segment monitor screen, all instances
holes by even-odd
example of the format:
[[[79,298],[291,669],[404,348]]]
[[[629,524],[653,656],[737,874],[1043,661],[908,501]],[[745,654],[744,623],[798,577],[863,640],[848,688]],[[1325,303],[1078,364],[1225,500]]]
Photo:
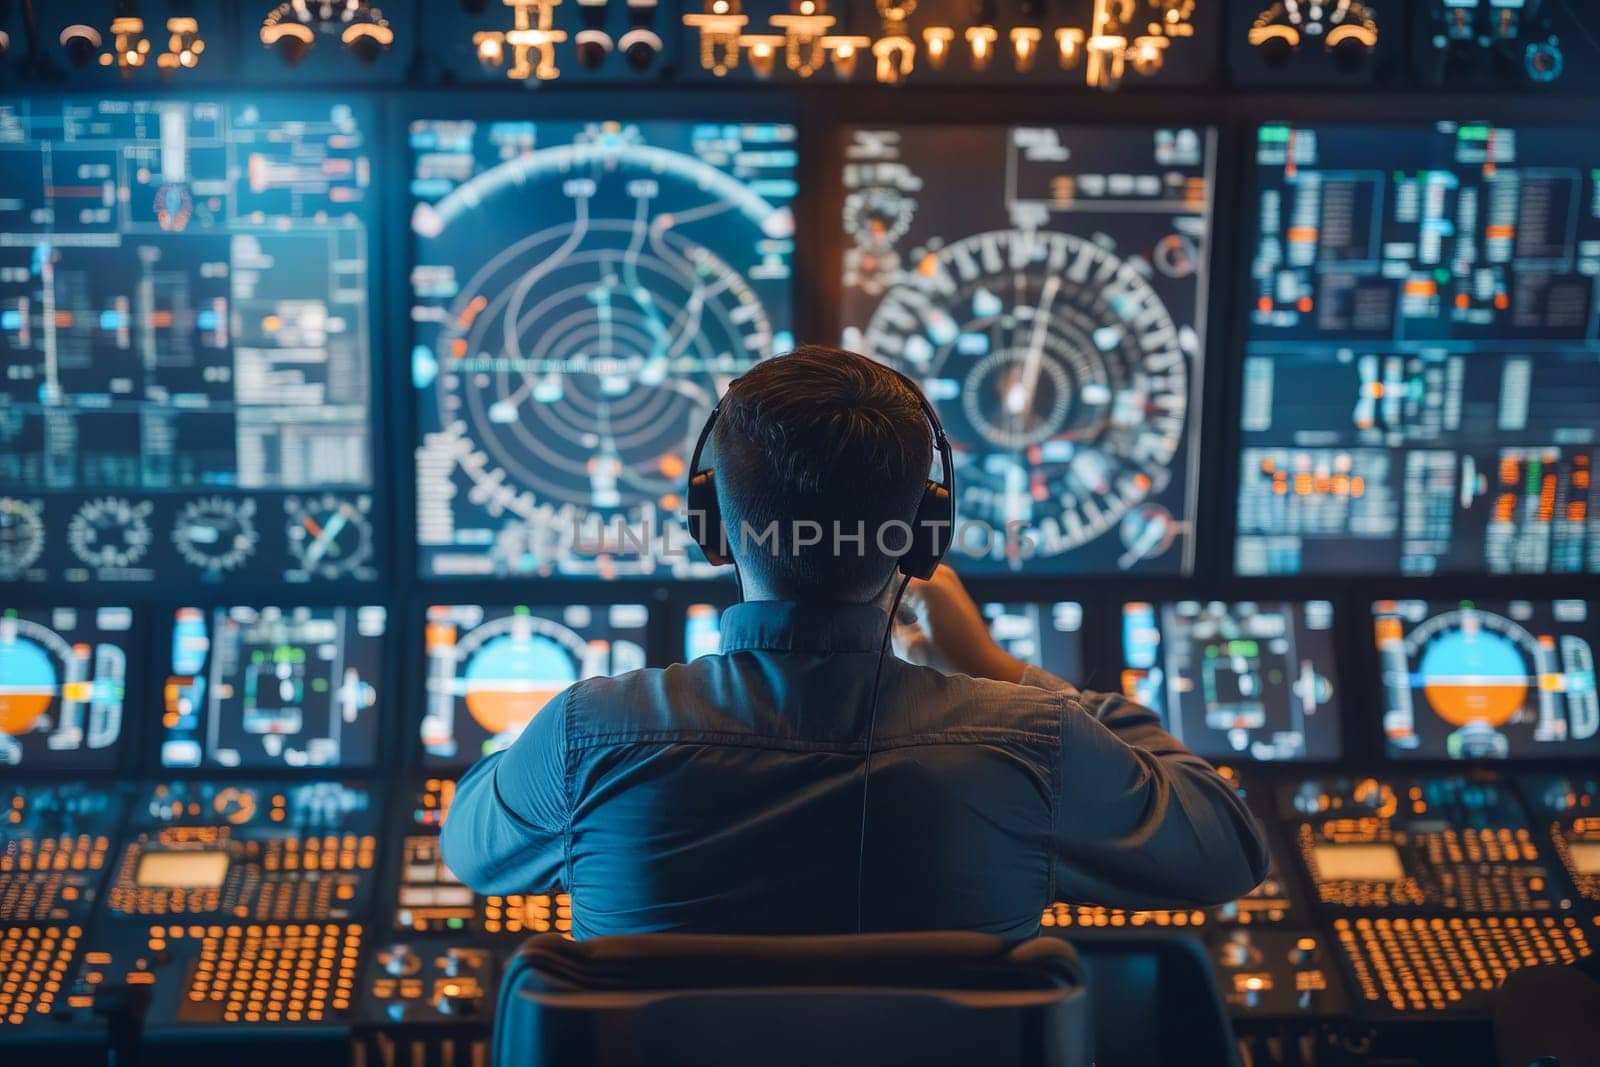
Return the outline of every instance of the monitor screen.
[[[413,246],[411,369],[418,400],[417,532],[421,573],[432,578],[690,576],[709,572],[683,525],[684,492],[694,440],[725,384],[755,362],[793,347],[791,303],[796,152],[794,127],[780,124],[706,122],[451,121],[416,121],[410,127]]]
[[[841,306],[844,346],[885,362],[918,380],[939,413],[955,452],[958,523],[951,556],[965,573],[1187,573],[1191,568],[1214,155],[1213,131],[1191,128],[944,126],[852,128],[844,132],[843,285]]]
[[[1380,658],[1385,702],[1383,724],[1389,755],[1402,758],[1463,759],[1594,758],[1600,755],[1600,698],[1597,694],[1594,648],[1600,629],[1590,604],[1582,600],[1528,601],[1441,601],[1401,600],[1374,604],[1375,637]]]
[[[170,674],[165,686],[161,761],[164,767],[289,768],[371,768],[377,761],[382,707],[378,688],[387,626],[386,609],[376,606],[356,607],[228,607],[209,610],[192,607],[178,608],[172,620]]]
[[[1083,647],[1084,610],[1081,603],[1069,601],[1054,602],[990,602],[981,604],[981,610],[988,623],[991,636],[1000,647],[1013,656],[1076,686],[1085,685]]]
[[[76,583],[371,580],[376,577],[370,525],[372,472],[368,262],[371,184],[369,109],[333,99],[252,97],[228,103],[191,99],[12,99],[0,103],[0,346],[8,354],[0,388],[0,581]]]
[[[1082,646],[1083,608],[1079,602],[984,603],[980,606],[994,640],[1008,653],[1076,685],[1083,682],[1084,663]],[[687,661],[720,651],[720,617],[724,606],[708,603],[688,605],[685,616],[684,655]]]
[[[424,762],[429,766],[461,767],[509,746],[549,701],[578,679],[624,673],[646,667],[647,608],[638,604],[522,606],[433,605],[426,609],[425,642],[426,665],[425,702],[420,728]]]
[[[131,648],[133,612],[125,607],[17,609],[0,607],[0,766],[23,769],[79,770],[110,769],[116,765],[123,723],[127,665]]]
[[[1197,754],[1208,757],[1268,761],[1337,759],[1341,753],[1333,606],[1328,601],[1129,603],[1123,606],[1123,688],[1125,695],[1157,712],[1170,732]]]
[[[1593,295],[1600,256],[1600,152],[1584,132],[1561,127],[1507,129],[1478,123],[1259,128],[1254,169],[1255,228],[1244,361],[1235,563],[1240,574],[1491,572],[1600,572],[1600,528],[1589,519],[1598,502],[1592,473],[1600,440],[1600,310]]]

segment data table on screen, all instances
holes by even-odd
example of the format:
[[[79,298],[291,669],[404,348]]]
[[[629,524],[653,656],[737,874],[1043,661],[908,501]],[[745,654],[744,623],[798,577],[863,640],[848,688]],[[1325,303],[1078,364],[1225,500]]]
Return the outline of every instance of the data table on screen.
[[[1593,472],[1600,429],[1600,314],[1594,294],[1600,271],[1600,189],[1585,138],[1563,128],[1444,122],[1431,125],[1359,126],[1266,124],[1256,132],[1254,205],[1257,221],[1249,288],[1249,322],[1243,359],[1235,564],[1239,573],[1567,573],[1600,571],[1600,537]]]

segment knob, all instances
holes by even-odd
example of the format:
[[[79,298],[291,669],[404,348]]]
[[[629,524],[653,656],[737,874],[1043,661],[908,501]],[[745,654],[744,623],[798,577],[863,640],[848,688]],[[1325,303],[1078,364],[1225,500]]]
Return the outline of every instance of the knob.
[[[1367,58],[1368,52],[1368,46],[1356,38],[1352,37],[1346,37],[1338,42],[1332,49],[1335,65],[1344,71],[1350,72],[1359,68]]]
[[[1291,948],[1288,954],[1289,963],[1294,966],[1305,966],[1311,962],[1315,954],[1315,942],[1308,943],[1309,939],[1302,939],[1295,947]]]
[[[1221,946],[1219,957],[1223,965],[1230,968],[1241,968],[1250,963],[1254,954],[1248,935],[1237,933]]]
[[[1533,43],[1527,47],[1524,59],[1527,76],[1532,81],[1543,85],[1554,81],[1561,76],[1564,70],[1564,55],[1553,38],[1544,42]]]
[[[379,953],[378,958],[380,965],[387,974],[398,977],[414,974],[420,969],[421,961],[407,944],[395,944]]]
[[[477,1009],[482,994],[475,983],[459,982],[445,982],[440,985],[435,1001],[435,1008],[443,1015],[459,1016],[473,1014]]]
[[[1281,37],[1275,36],[1268,38],[1260,44],[1260,50],[1263,62],[1268,68],[1279,69],[1286,67],[1296,48],[1288,41]]]

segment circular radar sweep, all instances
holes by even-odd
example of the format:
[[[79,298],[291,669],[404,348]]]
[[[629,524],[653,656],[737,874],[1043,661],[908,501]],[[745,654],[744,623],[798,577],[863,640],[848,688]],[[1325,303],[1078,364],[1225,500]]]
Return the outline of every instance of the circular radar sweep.
[[[620,515],[637,524],[677,510],[694,436],[726,381],[773,353],[774,327],[755,290],[721,255],[687,236],[684,226],[715,235],[720,247],[752,249],[793,234],[792,212],[768,203],[745,183],[691,156],[638,142],[626,129],[604,125],[578,141],[527,153],[480,174],[437,203],[417,207],[412,222],[434,262],[455,260],[464,281],[444,314],[435,346],[438,415],[479,507],[520,517],[531,528],[568,529]],[[489,257],[466,253],[487,227],[502,229],[530,213],[557,222],[508,241]]]
[[[135,503],[121,497],[105,497],[88,501],[75,513],[68,526],[67,535],[68,544],[75,556],[87,566],[102,569],[126,568],[137,564],[147,552],[153,540],[148,521],[154,505],[147,500]]]
[[[38,560],[44,548],[44,530],[38,503],[10,497],[0,497],[0,578],[12,578],[24,571]]]
[[[251,500],[232,500],[221,497],[210,497],[190,502],[179,513],[172,534],[173,541],[181,557],[210,576],[217,576],[237,569],[254,554],[258,536],[254,525],[255,503]]]
[[[1039,556],[1059,556],[1118,527],[1128,550],[1118,562],[1125,567],[1170,545],[1170,515],[1147,500],[1169,483],[1173,461],[1183,439],[1189,392],[1187,359],[1178,328],[1139,264],[1098,244],[1066,233],[1015,230],[989,232],[918,252],[878,307],[865,332],[868,353],[920,380],[937,406],[957,455],[960,514],[1000,530],[1006,523],[1023,522]]]

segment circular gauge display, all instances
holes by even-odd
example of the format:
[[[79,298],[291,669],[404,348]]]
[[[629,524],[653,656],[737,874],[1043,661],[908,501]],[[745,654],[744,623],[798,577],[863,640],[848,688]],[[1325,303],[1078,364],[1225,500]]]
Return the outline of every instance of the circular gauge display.
[[[1537,639],[1522,626],[1493,612],[1464,609],[1439,614],[1423,622],[1405,638],[1406,659],[1415,664],[1420,687],[1430,707],[1438,717],[1458,728],[1477,723],[1500,727],[1524,708],[1535,684],[1539,651]]]
[[[429,257],[455,263],[462,280],[439,317],[440,327],[417,381],[431,383],[446,447],[471,484],[471,503],[536,527],[580,530],[589,515],[641,522],[678,509],[693,440],[725,382],[773,352],[774,325],[750,281],[692,233],[717,241],[718,248],[748,250],[788,242],[794,225],[789,208],[774,206],[747,184],[693,156],[643,143],[630,128],[592,126],[575,142],[532,151],[486,170],[437,203],[418,206],[412,221]],[[532,205],[538,218],[562,220],[486,249],[485,228],[495,237]],[[543,558],[529,569],[549,568]]]
[[[154,206],[158,223],[162,230],[177,232],[184,231],[193,215],[193,198],[187,185],[174,183],[161,185],[155,194]]]
[[[285,501],[287,544],[295,565],[292,573],[297,576],[316,576],[327,579],[350,578],[369,579],[372,574],[371,561],[373,553],[372,532],[369,516],[370,500],[364,496],[353,500],[330,494],[307,498],[291,497]]]
[[[0,734],[16,737],[45,725],[44,718],[59,694],[63,665],[71,659],[71,648],[54,632],[29,621],[8,617],[0,620]]]
[[[86,502],[75,514],[68,524],[67,536],[68,544],[75,556],[87,566],[99,569],[116,569],[132,567],[144,558],[153,540],[148,520],[154,505],[148,501],[134,502],[118,497],[105,497]]]
[[[1024,523],[1040,555],[1059,555],[1100,536],[1135,512],[1139,517],[1123,526],[1124,543],[1152,553],[1173,542],[1160,514],[1140,507],[1166,486],[1173,459],[1183,443],[1189,390],[1186,355],[1171,316],[1140,266],[1093,242],[1065,233],[1015,230],[984,233],[920,252],[876,310],[864,334],[869,353],[920,380],[935,403],[956,451],[960,514],[999,529],[1009,522]]]
[[[252,500],[232,500],[220,497],[210,497],[188,503],[178,515],[172,535],[173,541],[181,557],[211,577],[236,570],[254,554],[258,538],[254,524],[255,504]]]
[[[843,210],[845,231],[860,245],[880,249],[888,247],[902,238],[910,228],[916,208],[915,201],[899,189],[888,186],[869,186],[847,194]]]
[[[38,560],[44,548],[44,531],[39,504],[10,497],[0,497],[0,577],[11,578],[19,575]]]

